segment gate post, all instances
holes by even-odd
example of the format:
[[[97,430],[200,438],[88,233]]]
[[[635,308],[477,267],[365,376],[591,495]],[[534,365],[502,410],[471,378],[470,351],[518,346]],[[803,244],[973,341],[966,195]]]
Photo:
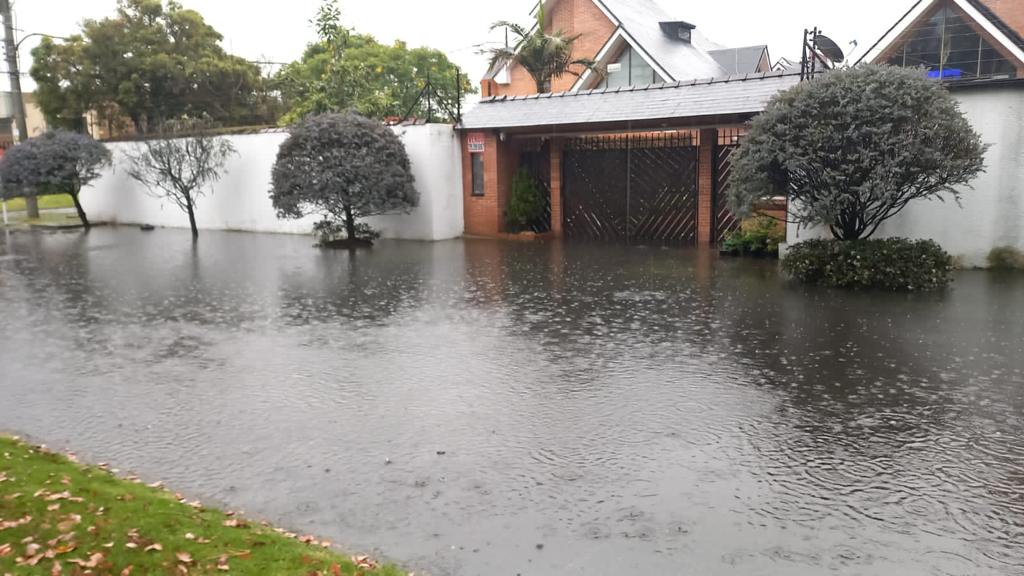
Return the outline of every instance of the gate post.
[[[563,237],[563,231],[562,177],[563,140],[555,138],[550,141],[550,196],[551,215],[550,230],[555,237]]]
[[[698,186],[697,243],[699,247],[709,247],[714,243],[713,232],[715,227],[714,218],[714,158],[718,137],[718,129],[712,128],[700,130],[699,143]]]

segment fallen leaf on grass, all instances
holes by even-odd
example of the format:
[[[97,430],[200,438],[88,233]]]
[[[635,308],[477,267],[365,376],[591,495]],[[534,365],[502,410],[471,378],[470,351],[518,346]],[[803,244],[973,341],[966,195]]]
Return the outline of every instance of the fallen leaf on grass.
[[[341,568],[339,564],[333,564],[330,568],[330,569],[332,576],[342,576]]]
[[[231,518],[224,521],[223,524],[226,527],[235,527],[242,528],[247,527],[248,524],[243,520],[235,518]]]
[[[134,542],[126,542],[125,547],[130,549],[134,549],[138,548],[138,544]]]
[[[353,556],[352,560],[356,567],[362,569],[374,569],[378,568],[378,564],[374,560],[367,556]]]
[[[61,506],[60,503],[53,503],[55,504],[48,505],[47,508],[48,511],[54,511],[59,510]]]
[[[178,561],[183,563],[188,564],[192,563],[193,559],[191,555],[187,552],[177,552],[175,555]]]
[[[144,549],[145,552],[156,551],[162,551],[163,549],[162,545],[158,543],[155,543],[148,546]]]
[[[62,566],[58,561],[54,561],[54,563],[51,569],[50,576],[60,576],[63,572]]]
[[[190,540],[191,541],[196,539],[195,535],[191,533],[186,533],[185,536],[184,536],[186,540]]]
[[[20,519],[16,520],[4,521],[0,518],[0,531],[7,530],[7,529],[16,528],[29,523],[32,521],[32,516],[27,515]]]
[[[26,546],[26,556],[34,556],[38,553],[41,548],[40,544],[31,543]]]
[[[104,557],[103,553],[94,553],[87,560],[77,559],[69,559],[68,562],[76,565],[82,568],[90,569],[95,568],[103,561]]]
[[[13,552],[13,548],[9,542],[4,544],[0,544],[0,557],[4,557],[8,556]]]
[[[133,565],[129,565],[129,566],[125,568],[120,572],[120,576],[130,576],[131,573],[133,569]]]

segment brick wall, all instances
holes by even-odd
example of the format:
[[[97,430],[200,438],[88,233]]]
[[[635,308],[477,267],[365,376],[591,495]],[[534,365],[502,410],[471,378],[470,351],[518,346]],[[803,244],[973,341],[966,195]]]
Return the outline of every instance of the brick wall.
[[[512,142],[501,142],[496,133],[490,132],[485,134],[484,171],[484,196],[472,196],[472,164],[467,142],[468,134],[464,133],[462,137],[464,216],[466,235],[493,236],[505,231],[503,214],[508,200],[512,177],[517,165],[518,153]]]
[[[546,16],[547,23],[546,32],[561,31],[568,35],[581,35],[577,41],[574,56],[578,58],[594,58],[614,32],[615,26],[592,0],[560,0]],[[510,84],[502,85],[486,81],[481,94],[494,96],[534,94],[538,91],[532,78],[521,66],[512,66]],[[578,79],[570,73],[552,82],[552,92],[568,91]],[[584,71],[578,68],[577,72]]]
[[[718,138],[718,133],[716,129],[704,129],[700,133],[698,172],[698,203],[697,226],[697,246],[710,246],[714,240],[713,228],[714,218],[714,191],[715,183],[714,164],[715,148]]]
[[[1024,0],[980,0],[987,6],[1006,23],[1013,28],[1022,36],[1024,36]]]

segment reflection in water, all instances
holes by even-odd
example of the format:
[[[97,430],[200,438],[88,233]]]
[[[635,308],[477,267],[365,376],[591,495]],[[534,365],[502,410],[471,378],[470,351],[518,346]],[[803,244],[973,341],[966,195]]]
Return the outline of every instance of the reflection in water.
[[[771,262],[724,260],[699,252],[601,246],[494,242],[390,243],[359,253],[314,251],[307,238],[207,232],[194,249],[187,232],[98,229],[89,234],[13,234],[0,242],[0,426],[166,481],[177,488],[398,560],[436,574],[996,574],[1024,574],[1024,278],[963,272],[951,292],[925,296],[849,294],[786,285]]]

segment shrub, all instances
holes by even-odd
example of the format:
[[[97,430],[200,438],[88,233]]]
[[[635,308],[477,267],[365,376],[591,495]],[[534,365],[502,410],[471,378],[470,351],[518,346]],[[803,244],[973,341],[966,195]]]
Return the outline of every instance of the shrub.
[[[723,248],[729,251],[750,253],[756,255],[777,255],[779,245],[785,241],[785,227],[777,220],[768,216],[761,216],[744,223],[742,227],[729,235],[724,242]]]
[[[789,220],[802,226],[819,226],[829,229],[836,238],[851,240],[870,238],[881,225],[918,199],[950,198],[959,201],[963,187],[983,171],[986,146],[942,83],[927,79],[922,70],[871,65],[829,72],[775,96],[761,115],[754,119],[749,132],[733,159],[729,199],[735,213],[745,214],[759,201],[785,196],[789,198]]]
[[[934,241],[892,238],[856,241],[810,240],[791,246],[782,263],[783,270],[796,279],[804,283],[851,289],[873,288],[894,291],[924,291],[940,289],[949,284],[954,267],[953,258]]]
[[[341,222],[326,219],[314,224],[313,232],[319,246],[328,246],[332,243],[342,240],[349,240],[345,224]],[[351,240],[361,239],[372,242],[377,240],[381,237],[381,233],[364,222],[358,222],[354,225],[355,235]]]
[[[523,231],[528,229],[544,216],[545,199],[542,191],[536,180],[526,168],[521,168],[513,175],[512,189],[505,215],[506,224],[512,231]]]
[[[1024,270],[1024,251],[1008,246],[995,248],[988,254],[988,263],[990,267],[995,270]]]

